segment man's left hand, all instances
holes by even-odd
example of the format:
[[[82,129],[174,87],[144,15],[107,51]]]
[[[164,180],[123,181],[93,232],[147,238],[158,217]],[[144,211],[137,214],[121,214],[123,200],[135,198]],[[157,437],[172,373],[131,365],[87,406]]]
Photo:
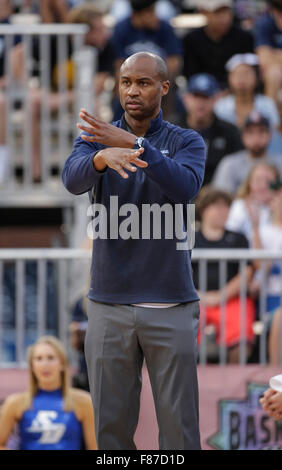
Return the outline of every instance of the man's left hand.
[[[81,135],[82,139],[88,142],[96,142],[110,147],[129,148],[133,148],[135,144],[136,136],[109,123],[103,121],[91,115],[83,109],[82,109],[79,116],[84,121],[90,125],[88,126],[78,123],[77,126],[80,130],[87,132],[90,136],[85,135]]]

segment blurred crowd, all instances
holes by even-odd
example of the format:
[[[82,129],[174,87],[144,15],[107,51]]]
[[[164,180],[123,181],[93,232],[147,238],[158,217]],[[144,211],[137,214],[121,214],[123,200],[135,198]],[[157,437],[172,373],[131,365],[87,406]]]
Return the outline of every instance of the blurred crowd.
[[[196,201],[197,225],[195,248],[252,248],[278,252],[282,249],[282,0],[114,0],[93,1],[67,0],[1,0],[0,23],[9,24],[15,14],[38,14],[41,23],[64,23],[87,24],[89,28],[83,42],[98,50],[97,72],[93,84],[99,105],[95,112],[103,118],[105,93],[110,94],[108,120],[118,120],[122,113],[117,90],[118,72],[121,64],[130,55],[139,51],[153,52],[164,58],[167,64],[171,86],[170,93],[163,103],[164,118],[180,126],[194,129],[202,135],[207,145],[207,156],[205,178],[202,190]],[[238,362],[240,334],[240,290],[242,275],[246,281],[247,296],[245,310],[248,361],[256,360],[256,337],[254,325],[259,319],[261,287],[266,289],[267,338],[269,342],[268,360],[275,364],[279,361],[280,339],[277,328],[280,323],[282,290],[282,277],[281,262],[268,262],[264,271],[260,262],[248,262],[244,273],[237,262],[228,263],[226,290],[226,336],[224,340],[228,353],[228,362]],[[208,263],[207,290],[200,295],[205,308],[207,325],[215,327],[215,342],[219,344],[220,306],[222,297],[219,269],[217,263]],[[40,179],[40,106],[42,95],[40,87],[31,94],[33,137],[33,176]],[[74,347],[83,351],[83,333],[86,321],[82,299],[78,299],[73,312],[73,320],[70,330]],[[4,122],[7,111],[5,96],[4,37],[0,37],[0,115]],[[24,59],[21,38],[15,38],[10,62],[19,81],[23,75]],[[59,65],[51,47],[51,87],[50,110],[58,108],[58,91],[56,81]],[[175,19],[200,15],[201,26],[176,27]],[[0,129],[0,172],[7,150],[5,124]],[[70,67],[67,100],[70,104],[73,99],[72,72]],[[195,285],[200,290],[197,267],[195,265]],[[33,48],[34,57],[39,53]]]

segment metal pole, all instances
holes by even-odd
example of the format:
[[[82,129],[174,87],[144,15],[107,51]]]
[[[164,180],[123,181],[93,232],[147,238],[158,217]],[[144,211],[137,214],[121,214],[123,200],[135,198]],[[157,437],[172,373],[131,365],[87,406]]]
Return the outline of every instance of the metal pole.
[[[40,71],[41,91],[42,95],[41,102],[41,154],[42,182],[45,183],[50,174],[51,135],[50,130],[50,108],[49,104],[50,100],[50,37],[48,34],[39,36],[40,46]]]
[[[259,346],[259,350],[260,364],[265,365],[267,361],[267,342],[266,333],[267,335],[266,328],[266,262],[264,259],[261,263],[261,274],[262,272],[261,285],[259,303],[259,315],[260,321],[263,327],[260,337]]]
[[[24,361],[24,343],[25,321],[25,307],[24,309],[25,301],[25,288],[24,284],[25,274],[25,262],[22,260],[17,260],[16,263],[16,362],[20,364]]]
[[[37,312],[38,310],[37,327],[37,336],[40,337],[45,333],[46,329],[46,278],[47,280],[46,271],[46,260],[42,259],[38,259],[37,266],[37,301],[38,307]]]
[[[32,121],[31,116],[31,105],[29,84],[30,76],[31,50],[31,38],[30,34],[26,34],[23,39],[24,49],[25,54],[24,69],[24,81],[23,85],[24,95],[24,116],[25,116],[23,128],[24,154],[24,187],[31,187],[32,177],[33,155],[32,137],[34,131],[31,124]]]
[[[200,365],[206,365],[207,359],[207,348],[205,331],[206,323],[206,307],[205,296],[201,300],[200,298],[201,307],[199,324],[200,334]],[[206,293],[207,288],[207,261],[202,259],[199,262],[199,284],[200,292]]]
[[[227,360],[226,339],[226,301],[227,303],[226,295],[226,291],[227,269],[227,264],[226,260],[220,260],[219,263],[220,290],[221,294],[220,307],[220,347],[219,351],[220,365],[226,365]]]
[[[245,365],[247,361],[246,336],[246,292],[247,294],[246,287],[246,268],[247,260],[241,260],[240,263],[241,282],[240,287],[240,364]]]

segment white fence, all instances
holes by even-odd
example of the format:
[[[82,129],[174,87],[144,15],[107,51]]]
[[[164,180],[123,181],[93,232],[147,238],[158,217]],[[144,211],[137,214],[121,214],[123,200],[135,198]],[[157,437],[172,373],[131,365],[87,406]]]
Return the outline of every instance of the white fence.
[[[80,108],[86,106],[91,112],[95,107],[94,79],[96,68],[96,48],[84,46],[84,36],[88,29],[87,25],[49,24],[31,25],[0,25],[0,36],[4,36],[4,70],[5,84],[0,90],[0,102],[1,106],[0,119],[1,126],[6,128],[6,138],[0,144],[7,146],[9,157],[4,168],[0,188],[1,199],[8,205],[22,204],[24,197],[35,190],[62,202],[70,200],[59,186],[49,185],[52,171],[55,166],[58,176],[72,147],[73,141],[78,134],[76,124]],[[36,184],[36,179],[41,179],[41,185]],[[13,55],[18,46],[18,55]],[[19,58],[16,64],[15,57]]]
[[[51,332],[61,338],[67,346],[68,340],[68,326],[70,322],[70,313],[74,296],[73,290],[75,285],[80,281],[80,276],[74,273],[78,263],[85,279],[88,280],[91,252],[78,249],[68,249],[0,249],[0,345],[8,341],[14,349],[13,365],[19,366],[25,363],[25,354],[26,344],[35,338]],[[245,274],[245,268],[249,260],[260,260],[262,268],[263,278],[267,279],[267,271],[266,264],[268,260],[282,262],[282,253],[274,253],[257,250],[203,250],[195,249],[192,256],[193,262],[199,263],[199,287],[202,292],[206,292],[208,261],[219,262],[221,301],[220,340],[218,345],[219,363],[223,365],[227,363],[227,349],[224,341],[226,300],[224,287],[226,283],[228,261],[239,261],[241,276],[240,301],[240,364],[244,365],[247,361],[246,346],[246,306],[247,288]],[[266,314],[266,282],[263,281],[259,296],[259,317],[256,322],[261,326],[258,336],[259,348],[259,364],[267,364],[267,330],[266,326],[269,318]],[[199,347],[199,364],[206,364],[208,358],[207,337],[204,335]],[[205,329],[206,321],[204,301],[202,307],[200,319],[201,329]],[[5,359],[5,352],[2,346],[2,357],[0,364],[4,367],[9,360]],[[30,329],[34,335],[29,336]],[[85,285],[85,293],[88,285]]]

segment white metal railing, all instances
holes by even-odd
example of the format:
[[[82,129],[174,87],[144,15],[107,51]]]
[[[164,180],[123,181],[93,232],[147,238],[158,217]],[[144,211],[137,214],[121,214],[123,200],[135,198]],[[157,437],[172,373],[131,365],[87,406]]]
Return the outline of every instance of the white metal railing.
[[[36,272],[34,279],[33,294],[37,304],[34,308],[36,318],[32,319],[36,324],[36,335],[40,336],[46,332],[46,322],[50,314],[47,310],[48,282],[53,284],[53,291],[56,298],[56,313],[58,322],[56,334],[67,344],[68,326],[70,319],[71,275],[73,263],[87,261],[84,268],[88,276],[91,255],[91,251],[79,249],[61,248],[57,249],[0,249],[0,345],[5,337],[5,325],[7,321],[6,315],[12,314],[5,311],[6,306],[5,301],[5,271],[9,266],[12,271],[11,278],[14,285],[13,297],[14,313],[13,326],[15,333],[15,346],[16,352],[14,362],[17,366],[23,364],[25,360],[25,320],[27,307],[25,297],[25,292],[27,288],[25,280],[25,268],[28,262]],[[240,303],[241,307],[240,316],[241,327],[240,332],[240,364],[245,364],[247,360],[246,351],[246,322],[245,312],[247,289],[245,274],[245,269],[249,260],[260,260],[264,280],[267,276],[266,267],[267,261],[282,261],[282,253],[271,252],[262,250],[235,249],[231,250],[220,249],[216,250],[204,249],[194,249],[192,253],[192,261],[199,263],[199,290],[205,293],[207,282],[207,263],[211,261],[219,263],[221,300],[220,336],[219,353],[219,364],[227,364],[227,350],[224,342],[225,316],[225,309],[226,301],[224,293],[224,288],[226,281],[228,261],[238,261],[241,273]],[[267,330],[263,327],[259,339],[259,364],[267,364]],[[260,303],[259,320],[262,326],[266,325],[267,320],[265,308],[266,292],[266,282],[262,282],[259,298]],[[204,335],[199,348],[199,364],[207,364],[207,349]],[[200,320],[202,330],[205,326],[205,307],[203,301]],[[51,278],[48,278],[48,268],[47,263],[52,264]],[[4,365],[4,361],[0,359],[0,365]]]
[[[94,111],[95,101],[93,83],[96,67],[96,49],[84,46],[84,36],[88,29],[87,25],[61,24],[40,24],[20,25],[0,25],[0,33],[5,39],[5,87],[0,91],[2,106],[0,118],[1,125],[6,127],[6,144],[9,154],[9,159],[0,185],[1,199],[5,199],[5,204],[15,203],[15,193],[18,199],[22,199],[22,194],[28,194],[39,187],[34,183],[33,170],[38,164],[41,181],[40,188],[58,198],[68,199],[60,184],[54,187],[49,185],[52,168],[56,168],[60,176],[62,167],[72,147],[74,138],[79,134],[76,125],[79,108],[87,106],[90,111]],[[21,38],[22,73],[16,75],[12,60],[15,36]],[[56,91],[52,87],[52,66],[58,63]],[[54,92],[57,96],[56,106],[51,107],[51,99]],[[38,106],[38,119],[32,120],[35,110],[35,102]],[[22,177],[14,175],[16,167],[22,170]],[[68,80],[68,73],[72,74],[72,85],[70,90]],[[71,70],[67,65],[69,59],[72,63]]]

